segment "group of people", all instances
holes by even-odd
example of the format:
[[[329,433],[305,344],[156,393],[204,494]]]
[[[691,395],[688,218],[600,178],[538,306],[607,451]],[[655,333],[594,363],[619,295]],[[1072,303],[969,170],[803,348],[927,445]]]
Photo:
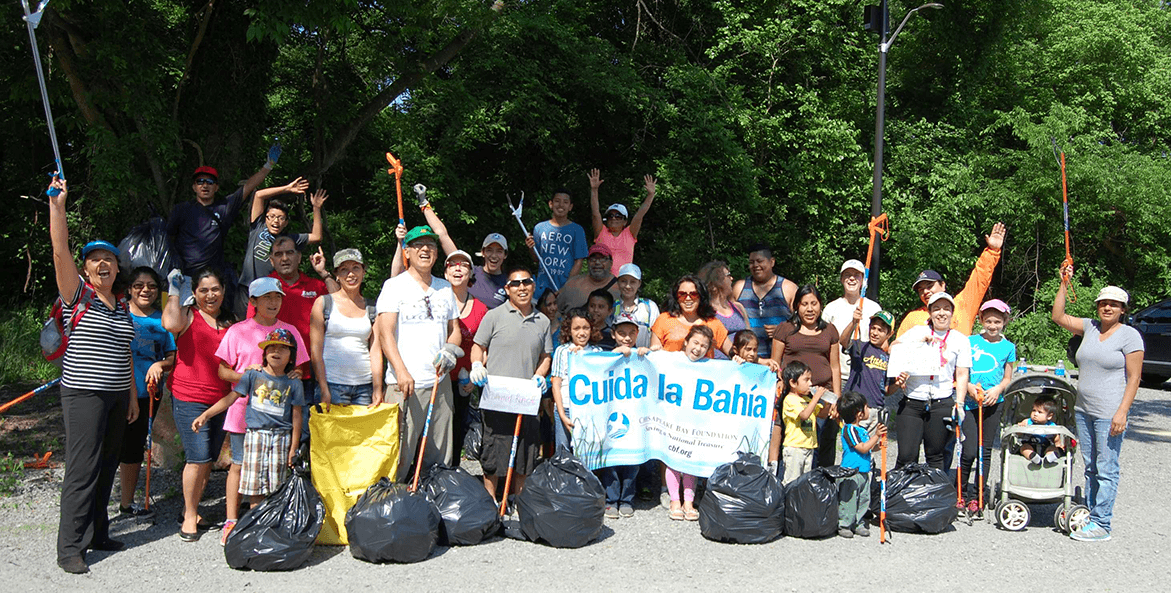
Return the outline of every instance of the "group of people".
[[[324,191],[311,195],[314,217],[310,234],[290,234],[287,195],[305,195],[309,185],[300,178],[280,187],[258,189],[279,154],[275,149],[263,168],[227,197],[218,197],[218,172],[202,166],[193,173],[194,200],[176,206],[168,225],[179,266],[167,276],[165,306],[157,306],[165,281],[150,267],[132,270],[124,296],[118,291],[118,248],[102,240],[84,245],[80,271],[74,261],[65,224],[66,182],[54,179],[50,223],[57,283],[67,318],[81,311],[64,356],[61,397],[66,427],[66,474],[62,490],[57,564],[70,573],[87,572],[86,549],[117,550],[124,544],[110,538],[106,505],[121,462],[121,512],[142,513],[133,498],[150,416],[167,390],[184,446],[182,540],[196,542],[211,525],[199,513],[200,500],[225,439],[232,450],[222,542],[236,523],[242,494],[254,504],[276,489],[305,440],[312,405],[400,405],[401,456],[396,479],[404,479],[415,462],[428,413],[431,421],[421,463],[457,463],[478,393],[492,375],[530,380],[547,395],[539,418],[481,410],[483,485],[495,497],[505,496],[500,478],[512,471],[515,492],[552,447],[572,447],[573,412],[562,392],[571,358],[595,350],[640,357],[652,350],[679,351],[692,360],[708,357],[769,366],[779,379],[769,466],[786,482],[811,468],[839,464],[858,468],[863,477],[852,491],[866,497],[871,449],[887,428],[879,421],[891,395],[902,391],[895,414],[899,465],[916,462],[922,450],[929,465],[944,469],[955,439],[944,423],[964,407],[963,432],[975,435],[974,414],[983,414],[985,431],[992,430],[1017,357],[1003,331],[1012,314],[1002,300],[983,301],[1007,233],[998,223],[963,290],[952,296],[940,274],[926,269],[912,285],[924,305],[907,314],[895,332],[895,316],[861,294],[865,267],[855,259],[841,264],[842,297],[826,304],[818,287],[782,278],[769,247],[757,244],[747,251],[748,277],[735,281],[728,264],[715,260],[676,280],[661,305],[640,295],[644,272],[634,261],[639,232],[655,195],[656,180],[645,177],[647,197],[631,219],[623,203],[599,209],[600,171],[589,172],[594,242],[568,217],[574,205],[569,192],[557,192],[547,201],[552,216],[523,241],[533,263],[516,261],[503,234],[488,233],[475,257],[457,246],[423,192],[416,197],[425,225],[398,228],[399,249],[375,302],[362,296],[367,263],[357,248],[333,253],[331,271],[320,247],[308,257],[316,278],[301,273],[302,252],[321,239]],[[1113,286],[1098,296],[1098,320],[1065,316],[1063,288],[1053,305],[1054,322],[1086,337],[1079,353],[1078,433],[1083,446],[1091,522],[1075,539],[1108,539],[1126,414],[1135,396],[1142,356],[1142,336],[1122,322],[1129,297]],[[671,520],[696,520],[695,477],[654,463],[600,469],[610,519],[630,516],[637,488],[659,489]],[[886,377],[891,343],[920,342],[932,345],[940,374]],[[250,231],[241,274],[224,264],[224,237],[250,198]],[[980,453],[970,437],[963,442],[961,474],[966,484],[977,453],[989,459],[993,437],[986,433]],[[840,533],[865,535],[864,502],[852,497]],[[984,333],[969,337],[978,315]],[[967,499],[983,484],[967,484]],[[442,278],[432,274],[442,260]]]

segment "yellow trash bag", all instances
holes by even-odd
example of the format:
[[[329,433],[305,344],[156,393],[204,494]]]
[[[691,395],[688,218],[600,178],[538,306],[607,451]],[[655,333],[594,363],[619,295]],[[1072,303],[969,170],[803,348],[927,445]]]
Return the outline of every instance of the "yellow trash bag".
[[[385,477],[395,478],[399,459],[399,406],[382,404],[374,408],[356,405],[333,405],[328,413],[318,413],[314,407],[309,422],[311,437],[310,456],[312,481],[324,504],[326,512],[324,524],[316,540],[317,544],[344,545],[348,543],[344,523],[347,512],[368,487]]]

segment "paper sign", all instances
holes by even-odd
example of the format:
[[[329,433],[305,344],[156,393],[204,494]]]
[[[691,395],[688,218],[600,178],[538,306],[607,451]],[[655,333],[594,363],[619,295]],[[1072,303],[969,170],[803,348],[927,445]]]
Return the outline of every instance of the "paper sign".
[[[493,375],[489,375],[487,383],[481,395],[480,402],[481,409],[517,414],[534,415],[538,414],[541,399],[541,394],[535,382],[530,378],[517,378]]]
[[[939,349],[923,341],[915,341],[892,344],[887,370],[887,377],[898,377],[901,373],[906,372],[912,376],[921,376],[938,375],[942,373]]]

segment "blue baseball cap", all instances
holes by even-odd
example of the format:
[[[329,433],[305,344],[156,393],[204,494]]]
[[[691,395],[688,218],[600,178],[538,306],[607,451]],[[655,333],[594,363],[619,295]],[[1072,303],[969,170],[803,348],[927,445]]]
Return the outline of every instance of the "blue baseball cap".
[[[274,292],[284,295],[285,294],[281,287],[280,283],[276,278],[270,277],[261,277],[252,281],[249,286],[249,297],[259,297]]]
[[[85,258],[94,250],[105,250],[111,252],[116,257],[120,257],[120,250],[112,244],[103,240],[97,240],[87,243],[82,249],[82,257]]]

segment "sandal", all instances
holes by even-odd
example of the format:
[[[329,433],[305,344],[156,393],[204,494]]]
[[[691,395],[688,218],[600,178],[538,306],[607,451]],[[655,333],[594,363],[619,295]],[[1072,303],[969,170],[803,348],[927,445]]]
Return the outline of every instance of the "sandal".
[[[699,518],[699,514],[698,510],[694,509],[689,509],[684,512],[685,519],[688,521],[697,521]]]
[[[179,536],[182,541],[190,543],[197,542],[201,537],[203,532],[198,530],[194,532],[185,532],[180,529]]]
[[[670,510],[669,516],[671,520],[676,521],[681,521],[685,520],[685,513],[681,508]]]

